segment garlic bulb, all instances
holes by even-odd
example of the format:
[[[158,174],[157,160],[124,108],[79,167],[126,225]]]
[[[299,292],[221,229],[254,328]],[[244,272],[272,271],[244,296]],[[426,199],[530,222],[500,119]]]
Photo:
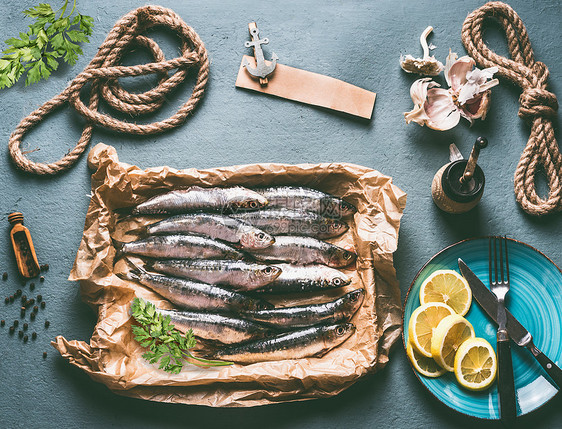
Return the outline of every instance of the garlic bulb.
[[[471,123],[476,119],[484,119],[489,108],[489,96],[491,88],[499,84],[498,80],[492,77],[499,70],[495,67],[480,70],[474,67],[475,63],[473,59],[467,56],[459,57],[454,53],[449,53],[445,68],[445,78],[450,87],[449,89],[440,88],[440,85],[428,78],[420,79],[414,82],[409,91],[415,107],[409,112],[404,113],[406,123],[415,122],[422,126],[427,125],[429,128],[442,131],[451,129],[459,123],[461,116]]]

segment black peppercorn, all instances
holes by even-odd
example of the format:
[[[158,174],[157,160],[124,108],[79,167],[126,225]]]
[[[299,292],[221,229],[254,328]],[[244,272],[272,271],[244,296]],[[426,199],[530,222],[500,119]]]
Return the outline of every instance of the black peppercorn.
[[[46,305],[44,300],[43,302],[42,300],[41,304],[40,304],[42,309],[44,309]]]
[[[27,301],[27,296],[25,295],[24,294],[21,298],[22,303],[25,303],[23,302]]]
[[[14,334],[15,329],[14,326],[10,326],[9,331],[9,332],[11,335]]]
[[[36,313],[37,313],[39,308],[38,307],[36,304],[33,308],[33,312]]]
[[[24,331],[28,329],[28,323],[24,323],[23,325],[23,329]]]
[[[36,298],[37,302],[41,302],[42,300],[42,295],[38,294]]]
[[[44,324],[45,328],[48,328],[50,324],[50,323],[47,319]]]
[[[0,322],[0,326],[4,327],[5,325],[5,320],[2,319]]]
[[[44,282],[45,279],[44,276],[40,276],[40,280],[39,278],[40,282]]]
[[[18,337],[21,338],[24,336],[24,333],[21,329],[18,333]]]
[[[20,289],[19,288],[16,292],[15,297],[18,297],[22,295],[22,290]]]
[[[30,306],[34,304],[35,304],[35,299],[31,299],[27,301],[26,306]]]
[[[12,303],[13,303],[15,299],[14,295],[11,295],[9,298],[9,302]]]
[[[47,352],[43,352],[43,358],[45,359],[47,356]]]
[[[34,332],[32,334],[32,338],[34,341],[37,337],[37,334],[38,333]]]
[[[30,290],[33,291],[35,287],[35,283],[30,283]]]
[[[10,301],[10,297],[6,297],[5,300],[5,304],[8,304]]]
[[[2,276],[2,278],[5,282],[8,278],[8,273],[6,272],[4,272]]]
[[[24,318],[26,314],[25,309],[22,309],[20,312],[20,317],[23,318]]]
[[[40,270],[43,271],[48,271],[49,269],[49,264],[43,264],[40,266]]]
[[[25,342],[29,341],[28,340],[28,335],[24,335],[23,340]]]
[[[30,316],[30,318],[32,321],[35,320],[35,313],[31,313]]]
[[[13,323],[14,327],[18,327],[19,326],[19,322],[16,318]]]

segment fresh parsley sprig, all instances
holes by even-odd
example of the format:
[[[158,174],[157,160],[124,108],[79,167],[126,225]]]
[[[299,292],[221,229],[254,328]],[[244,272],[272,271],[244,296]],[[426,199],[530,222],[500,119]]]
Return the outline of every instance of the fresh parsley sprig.
[[[76,0],[73,1],[73,7],[69,14],[65,16],[69,0],[65,0],[63,6],[55,12],[50,4],[43,3],[23,11],[24,16],[36,19],[34,23],[30,25],[27,33],[19,32],[19,38],[11,38],[5,41],[10,46],[3,51],[0,61],[0,89],[13,86],[26,71],[27,73],[25,82],[26,86],[48,78],[52,72],[58,68],[60,59],[69,64],[74,65],[79,57],[83,52],[78,43],[89,42],[88,36],[92,35],[93,23],[93,17],[77,14],[73,17],[76,6]]]
[[[196,346],[196,340],[191,329],[183,335],[171,323],[171,318],[158,313],[154,305],[136,297],[131,304],[132,315],[140,326],[133,325],[132,330],[136,340],[141,346],[150,349],[141,356],[152,364],[159,363],[159,369],[175,374],[180,372],[185,362],[203,367],[231,365],[231,362],[201,359],[193,356],[189,350]]]

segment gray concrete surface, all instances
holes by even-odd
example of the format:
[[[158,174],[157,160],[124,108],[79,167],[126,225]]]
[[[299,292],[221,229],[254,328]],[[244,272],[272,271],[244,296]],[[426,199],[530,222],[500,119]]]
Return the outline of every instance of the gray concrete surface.
[[[529,217],[517,207],[513,193],[513,173],[530,130],[517,116],[519,89],[504,82],[493,90],[493,101],[487,120],[471,127],[464,121],[452,131],[438,132],[405,124],[402,113],[410,109],[409,85],[416,77],[404,74],[397,65],[400,53],[420,54],[417,37],[429,23],[436,28],[432,41],[438,48],[433,52],[443,61],[449,49],[464,54],[459,34],[465,16],[484,2],[472,0],[430,1],[266,1],[196,2],[161,0],[161,5],[173,8],[203,38],[211,59],[211,76],[205,100],[185,126],[163,135],[138,138],[97,129],[93,138],[115,146],[122,161],[145,167],[164,165],[201,168],[267,161],[292,163],[342,161],[366,165],[393,177],[396,184],[409,194],[395,259],[403,299],[417,270],[438,250],[463,238],[490,234],[506,234],[535,246],[562,266],[560,239],[562,214],[540,219]],[[81,237],[88,202],[89,174],[84,156],[70,172],[54,177],[36,177],[21,173],[11,164],[7,149],[8,137],[23,116],[62,90],[67,82],[83,69],[119,16],[145,3],[133,1],[81,1],[79,5],[80,12],[95,17],[95,31],[90,44],[84,46],[85,54],[74,67],[63,66],[47,81],[27,88],[22,85],[0,92],[0,140],[3,146],[0,156],[0,214],[3,239],[0,249],[0,272],[8,271],[11,280],[0,283],[1,298],[17,290],[16,271],[7,238],[9,227],[6,217],[13,210],[23,211],[41,260],[51,264],[44,283],[37,287],[49,303],[33,327],[40,333],[37,340],[27,344],[9,336],[7,326],[0,329],[0,427],[218,427],[323,428],[368,427],[437,428],[500,427],[497,423],[477,421],[450,410],[428,394],[411,371],[401,344],[395,346],[386,369],[362,380],[336,398],[249,409],[216,409],[144,402],[115,395],[64,361],[48,344],[59,333],[70,339],[89,340],[95,321],[94,313],[80,301],[78,285],[66,280]],[[254,19],[270,42],[267,52],[275,51],[285,64],[335,77],[379,93],[372,121],[354,120],[328,111],[235,89],[234,82],[247,36],[247,23]],[[479,207],[465,216],[452,216],[441,213],[431,202],[430,185],[434,174],[448,159],[448,143],[455,142],[466,155],[478,135],[487,135],[491,145],[482,152],[480,164],[487,175],[486,191]],[[537,57],[550,67],[550,89],[562,95],[560,28],[562,9],[559,0],[510,1],[525,22]],[[40,148],[31,158],[44,161],[56,160],[76,143],[83,121],[76,113],[64,107],[26,138],[26,149]],[[0,38],[4,40],[27,27],[20,12],[35,2],[4,0],[0,20]],[[562,428],[560,395],[544,408],[521,419],[519,427]],[[505,40],[493,26],[485,38],[498,52],[506,54]],[[164,119],[189,95],[188,85],[157,116]],[[174,38],[156,31],[155,36],[170,58],[175,52]],[[15,307],[0,303],[0,317],[9,323],[20,314]],[[147,89],[153,79],[124,83],[131,90]],[[147,61],[145,53],[132,53],[124,61],[129,64]],[[44,318],[52,321],[49,330],[42,329]]]

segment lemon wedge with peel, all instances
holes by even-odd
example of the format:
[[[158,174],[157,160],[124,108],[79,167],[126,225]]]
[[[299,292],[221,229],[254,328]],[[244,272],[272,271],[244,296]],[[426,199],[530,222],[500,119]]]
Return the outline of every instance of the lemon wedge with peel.
[[[464,341],[475,336],[473,327],[465,318],[457,314],[453,314],[442,319],[439,324],[435,329],[434,333],[431,340],[431,353],[435,361],[442,367],[448,371],[454,372],[454,365],[455,355],[458,349]]]
[[[458,314],[464,316],[470,308],[472,300],[472,292],[466,280],[460,274],[453,270],[437,270],[430,275],[422,284],[420,288],[420,302],[422,305],[430,302],[441,302],[450,306]]]
[[[427,377],[433,378],[438,377],[446,373],[446,370],[442,368],[436,363],[434,359],[424,356],[415,350],[415,349],[409,341],[406,348],[407,355],[415,369],[421,374]]]
[[[462,343],[457,352],[454,361],[454,371],[457,381],[464,387],[470,390],[478,391],[488,388],[493,382],[496,376],[497,370],[497,361],[495,352],[489,342],[482,338],[471,338]]]
[[[432,302],[418,307],[412,314],[409,321],[409,331],[408,335],[409,341],[416,350],[422,355],[428,358],[432,358],[431,348],[431,344],[434,331],[443,318],[454,314],[454,310],[450,307],[442,303]]]

